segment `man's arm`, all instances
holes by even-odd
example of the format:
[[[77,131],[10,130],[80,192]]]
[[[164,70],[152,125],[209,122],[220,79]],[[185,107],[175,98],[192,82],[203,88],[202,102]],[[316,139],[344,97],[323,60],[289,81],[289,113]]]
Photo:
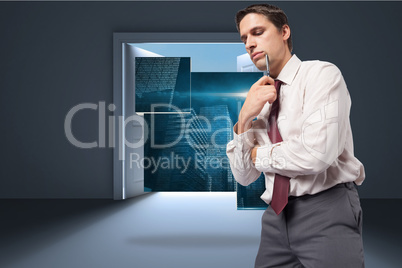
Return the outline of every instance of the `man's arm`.
[[[261,111],[264,106],[267,102],[272,103],[276,98],[276,91],[273,85],[274,81],[271,77],[263,76],[250,88],[247,97],[239,114],[239,119],[234,128],[234,139],[227,144],[227,155],[229,159],[232,172],[235,179],[242,185],[248,185],[256,180],[262,172],[257,170],[251,160],[250,153],[255,144],[254,143],[254,132],[252,128],[252,121]]]
[[[262,76],[257,82],[253,84],[248,93],[245,101],[239,114],[239,119],[237,125],[237,130],[234,131],[238,134],[242,134],[251,128],[251,124],[253,119],[259,114],[267,102],[272,103],[276,100],[277,95],[276,90],[274,86],[274,79],[267,76]]]
[[[253,129],[249,129],[249,130],[241,134],[237,134],[237,129],[238,123],[234,127],[234,139],[227,144],[227,148],[226,152],[230,162],[230,167],[233,175],[237,182],[244,186],[248,185],[255,181],[260,176],[261,172],[257,170],[251,160],[250,156],[251,150],[254,146],[254,136]]]
[[[338,68],[334,65],[328,63],[319,70],[312,70],[308,79],[305,95],[303,116],[299,119],[302,121],[300,135],[295,135],[282,142],[253,149],[250,154],[255,163],[256,169],[262,172],[270,172],[279,174],[290,177],[295,177],[299,175],[318,174],[327,169],[338,157],[343,152],[345,144],[347,127],[349,123],[349,114],[351,103],[349,94],[346,85]]]

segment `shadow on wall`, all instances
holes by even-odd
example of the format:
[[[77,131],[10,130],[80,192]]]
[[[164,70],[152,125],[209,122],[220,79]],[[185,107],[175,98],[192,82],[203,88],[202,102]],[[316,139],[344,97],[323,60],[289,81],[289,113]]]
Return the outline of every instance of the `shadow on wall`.
[[[384,267],[391,268],[396,268],[400,267],[402,260],[401,251],[402,253],[402,229],[401,231],[402,221],[399,211],[401,210],[402,203],[402,199],[364,199],[360,201],[363,211],[363,239],[365,255],[365,260],[368,268]]]
[[[238,235],[234,236],[224,235],[181,235],[175,234],[173,235],[166,235],[162,236],[160,235],[152,237],[148,236],[139,236],[130,238],[126,241],[130,244],[134,244],[144,246],[148,246],[166,248],[166,247],[183,248],[207,248],[211,247],[222,248],[228,248],[249,246],[254,246],[256,242],[255,238],[248,235]]]
[[[95,200],[79,200],[75,199],[65,200],[53,200],[49,199],[45,200],[15,199],[0,200],[0,213],[1,217],[0,226],[0,267],[6,267],[14,261],[30,255],[63,239],[91,225],[141,201],[147,196],[142,196],[137,198],[124,201],[105,200],[101,199]]]

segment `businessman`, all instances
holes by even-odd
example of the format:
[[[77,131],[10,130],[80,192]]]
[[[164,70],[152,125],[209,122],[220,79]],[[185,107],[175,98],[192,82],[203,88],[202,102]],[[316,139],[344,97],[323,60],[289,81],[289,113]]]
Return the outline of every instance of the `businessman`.
[[[270,76],[263,76],[251,86],[234,128],[234,139],[227,144],[227,153],[234,177],[241,184],[246,186],[254,182],[263,172],[265,179],[266,190],[261,197],[269,206],[262,216],[261,242],[255,262],[255,268],[270,267],[354,268],[364,267],[364,259],[362,241],[362,212],[356,187],[362,183],[365,177],[363,164],[354,156],[353,141],[349,117],[351,101],[347,86],[339,69],[333,64],[322,61],[301,61],[296,55],[292,55],[291,32],[286,14],[279,8],[265,3],[247,7],[236,14],[236,23],[240,36],[251,59],[258,69],[264,70],[269,66]]]

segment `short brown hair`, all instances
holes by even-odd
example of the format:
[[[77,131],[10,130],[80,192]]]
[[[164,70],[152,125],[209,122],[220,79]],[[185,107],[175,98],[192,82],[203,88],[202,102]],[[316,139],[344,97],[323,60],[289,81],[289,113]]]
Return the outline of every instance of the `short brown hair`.
[[[237,12],[235,19],[238,32],[240,30],[239,27],[241,20],[247,15],[251,13],[255,13],[263,15],[272,23],[273,23],[280,32],[285,24],[289,26],[288,19],[286,15],[283,10],[276,6],[271,5],[267,4],[255,4],[248,7]],[[287,41],[288,47],[291,53],[293,47],[291,35],[290,35]]]

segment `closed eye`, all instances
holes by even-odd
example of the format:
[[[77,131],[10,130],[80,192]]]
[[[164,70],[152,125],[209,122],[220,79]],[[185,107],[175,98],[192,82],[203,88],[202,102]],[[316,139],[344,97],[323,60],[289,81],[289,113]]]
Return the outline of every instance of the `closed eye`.
[[[258,36],[263,34],[265,30],[265,28],[260,26],[258,26],[256,27],[252,29],[251,29],[250,33],[253,35]],[[247,41],[247,35],[243,35],[241,38],[241,40],[245,45]]]
[[[259,31],[256,31],[252,34],[259,36],[257,35],[261,35],[265,32],[262,30],[257,30]]]

